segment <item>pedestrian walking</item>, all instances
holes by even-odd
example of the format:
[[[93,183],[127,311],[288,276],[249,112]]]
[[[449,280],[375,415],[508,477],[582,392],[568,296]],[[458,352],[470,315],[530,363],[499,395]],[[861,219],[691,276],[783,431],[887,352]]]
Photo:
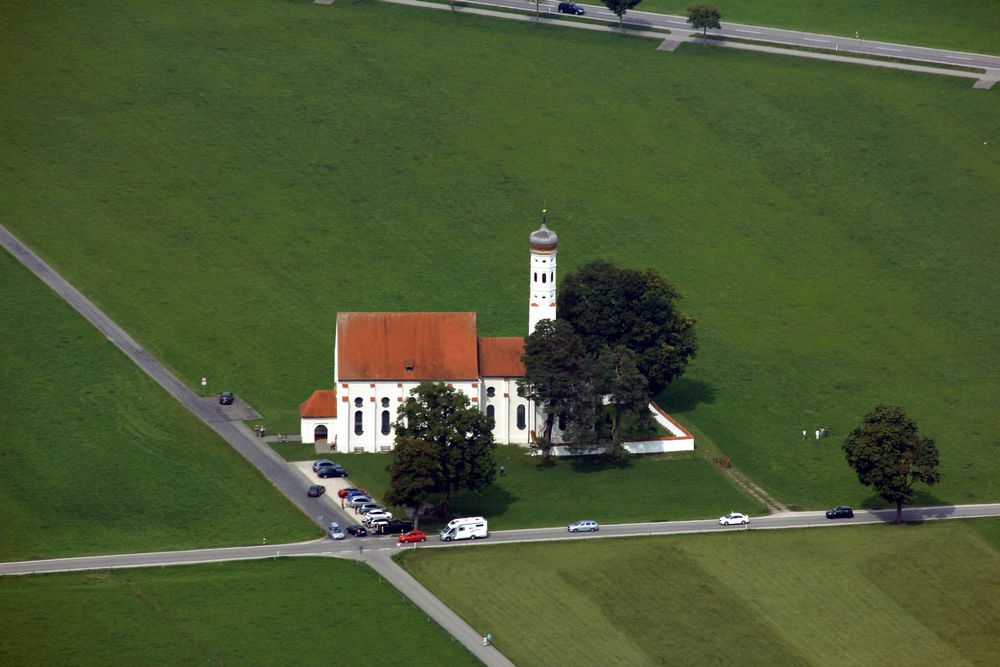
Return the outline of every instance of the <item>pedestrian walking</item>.
[[[500,468],[500,476],[503,477],[505,476],[506,472],[505,468],[506,467],[502,466]]]
[[[807,438],[807,432],[808,431],[804,430],[802,432],[802,438],[805,439]]]
[[[818,441],[820,438],[820,431],[818,428],[815,432],[815,439]]]

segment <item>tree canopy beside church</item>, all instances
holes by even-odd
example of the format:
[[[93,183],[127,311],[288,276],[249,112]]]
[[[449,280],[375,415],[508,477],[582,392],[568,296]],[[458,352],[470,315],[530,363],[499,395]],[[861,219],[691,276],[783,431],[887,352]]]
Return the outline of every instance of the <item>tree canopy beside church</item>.
[[[451,496],[459,490],[481,491],[490,485],[496,476],[495,445],[493,434],[494,420],[471,405],[467,396],[458,390],[440,383],[421,382],[401,405],[394,425],[396,447],[400,446],[408,438],[424,441],[432,446],[436,456],[437,468],[434,472],[433,492],[442,494],[442,509],[447,515]],[[405,492],[401,487],[395,491]]]
[[[642,271],[621,268],[609,262],[599,260],[587,264],[565,278],[561,284],[558,303],[560,318],[566,320],[580,336],[592,358],[597,359],[605,348],[625,347],[636,354],[635,365],[647,382],[649,395],[656,395],[682,375],[689,361],[696,355],[698,347],[694,320],[677,308],[683,294],[653,269]]]

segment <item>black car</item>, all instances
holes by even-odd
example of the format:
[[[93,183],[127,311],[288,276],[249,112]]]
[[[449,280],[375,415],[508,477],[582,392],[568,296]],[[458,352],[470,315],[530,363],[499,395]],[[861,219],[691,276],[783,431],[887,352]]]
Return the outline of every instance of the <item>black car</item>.
[[[312,470],[317,473],[321,468],[326,467],[342,468],[341,464],[331,461],[327,459],[322,459],[315,461],[312,465]]]
[[[826,518],[830,519],[845,518],[853,518],[854,514],[852,508],[847,506],[839,506],[826,512]]]
[[[407,532],[413,529],[413,522],[408,520],[392,519],[386,523],[377,526],[377,530],[378,534],[395,534]]]
[[[326,490],[324,486],[320,485],[313,485],[308,488],[307,495],[310,497],[318,497],[324,494]]]
[[[566,14],[581,15],[585,15],[585,9],[574,2],[560,2],[558,6],[558,12]]]
[[[230,405],[234,403],[235,395],[231,392],[226,391],[219,394],[218,400],[221,405]]]
[[[317,472],[317,476],[321,478],[332,478],[347,477],[348,475],[346,470],[338,466],[323,466]]]
[[[346,528],[347,533],[357,537],[362,537],[367,536],[368,532],[366,528],[362,526],[358,525],[351,525]]]

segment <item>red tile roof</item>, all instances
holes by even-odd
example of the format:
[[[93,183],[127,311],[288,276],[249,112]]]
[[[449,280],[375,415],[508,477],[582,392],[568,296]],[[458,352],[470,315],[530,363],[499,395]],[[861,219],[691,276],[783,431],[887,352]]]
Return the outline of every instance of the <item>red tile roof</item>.
[[[479,357],[479,371],[481,377],[524,377],[525,369],[520,357],[524,354],[525,342],[524,337],[480,337],[478,341]]]
[[[300,404],[300,417],[307,418],[330,417],[337,418],[337,413],[336,390],[315,390],[307,400]]]
[[[375,312],[371,313],[339,313],[337,320],[338,373],[339,381],[366,380],[473,380],[478,378],[476,319],[476,313],[397,313]]]

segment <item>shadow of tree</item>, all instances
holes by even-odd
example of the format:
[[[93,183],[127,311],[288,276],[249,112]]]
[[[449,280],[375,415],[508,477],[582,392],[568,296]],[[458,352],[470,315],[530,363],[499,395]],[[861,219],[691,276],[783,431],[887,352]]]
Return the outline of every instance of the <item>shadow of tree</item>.
[[[665,390],[656,396],[654,400],[667,412],[673,411],[684,412],[692,410],[701,404],[714,404],[716,397],[716,391],[715,386],[705,381],[681,377]]]

